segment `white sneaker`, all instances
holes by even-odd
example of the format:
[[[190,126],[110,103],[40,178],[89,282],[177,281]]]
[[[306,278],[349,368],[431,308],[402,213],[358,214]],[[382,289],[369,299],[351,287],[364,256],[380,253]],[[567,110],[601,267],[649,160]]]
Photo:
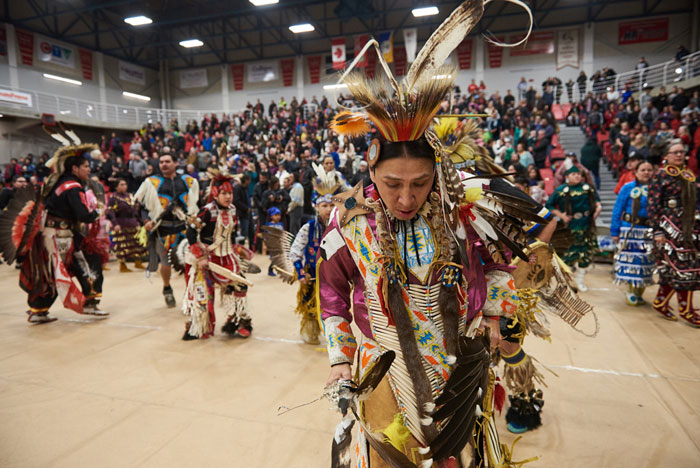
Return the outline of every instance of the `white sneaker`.
[[[588,289],[585,284],[584,280],[586,273],[586,269],[579,267],[578,267],[575,273],[575,281],[577,285],[579,292],[586,292]]]
[[[92,315],[98,317],[105,318],[109,316],[110,315],[108,311],[100,310],[97,304],[89,304],[91,305],[86,305],[83,310],[84,314],[88,315]]]

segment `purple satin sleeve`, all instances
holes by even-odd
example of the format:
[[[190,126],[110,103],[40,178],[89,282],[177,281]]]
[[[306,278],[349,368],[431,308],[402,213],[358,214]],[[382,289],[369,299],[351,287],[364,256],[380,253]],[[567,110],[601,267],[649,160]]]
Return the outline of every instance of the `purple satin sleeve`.
[[[372,334],[364,296],[365,284],[346,244],[340,248],[328,259],[319,264],[318,278],[321,314],[323,320],[332,316],[339,316],[350,322],[354,321],[359,330],[368,338],[372,338]],[[337,221],[333,220],[325,232],[324,237],[333,229],[338,230]],[[350,300],[352,296],[353,304],[353,313],[350,312],[351,306]]]
[[[472,320],[483,308],[487,298],[487,281],[486,274],[491,271],[495,270],[512,271],[513,268],[505,264],[494,263],[488,251],[488,250],[478,235],[471,226],[467,226],[468,249],[467,253],[469,261],[470,268],[462,271],[468,283],[468,304],[467,321]]]

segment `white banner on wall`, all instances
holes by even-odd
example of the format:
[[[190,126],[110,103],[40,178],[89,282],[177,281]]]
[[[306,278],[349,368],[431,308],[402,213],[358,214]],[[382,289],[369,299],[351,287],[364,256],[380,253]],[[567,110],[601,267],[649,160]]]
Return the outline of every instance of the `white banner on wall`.
[[[76,53],[75,48],[57,42],[42,36],[37,35],[35,43],[36,55],[40,61],[47,62],[62,66],[69,68],[75,68],[75,57]]]
[[[204,87],[208,86],[207,70],[203,68],[204,69],[184,70],[180,72],[180,88],[184,89],[191,88],[195,88]]]
[[[247,65],[248,78],[248,82],[267,82],[279,80],[278,61],[267,61],[265,62],[259,62]]]
[[[145,69],[139,66],[130,64],[122,61],[118,61],[119,71],[119,79],[125,81],[134,83],[142,85],[145,85]]]
[[[415,60],[417,44],[417,29],[415,28],[403,29],[403,35],[407,58],[407,62],[411,63]]]
[[[579,31],[576,29],[570,29],[568,30],[562,30],[557,32],[557,57],[556,61],[558,70],[568,66],[578,69],[579,67]]]
[[[0,89],[0,101],[5,102],[24,105],[28,107],[32,107],[32,96],[31,94],[5,89]]]

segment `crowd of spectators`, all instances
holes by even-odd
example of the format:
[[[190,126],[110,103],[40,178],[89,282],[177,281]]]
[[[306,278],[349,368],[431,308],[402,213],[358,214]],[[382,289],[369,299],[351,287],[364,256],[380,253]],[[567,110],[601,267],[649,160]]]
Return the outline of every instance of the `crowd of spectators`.
[[[314,97],[309,101],[296,99],[249,103],[243,112],[223,115],[208,114],[200,121],[151,123],[126,138],[116,132],[103,136],[99,142],[102,158],[91,159],[91,169],[111,192],[123,178],[133,193],[145,178],[159,172],[158,157],[167,152],[176,160],[178,174],[188,174],[198,179],[204,195],[208,184],[208,169],[223,168],[233,174],[242,174],[233,199],[240,219],[241,235],[254,247],[259,226],[267,221],[268,210],[274,207],[282,211],[285,228],[294,234],[306,219],[314,215],[312,200],[314,163],[326,171],[336,171],[346,187],[371,183],[368,167],[363,158],[371,137],[348,139],[329,131],[327,124],[339,109],[325,98]],[[543,204],[556,186],[564,182],[564,170],[573,164],[579,166],[589,182],[599,187],[599,162],[605,161],[624,182],[626,172],[634,168],[636,161],[649,160],[658,167],[665,142],[680,137],[689,148],[689,167],[697,174],[697,148],[700,142],[698,90],[689,93],[679,87],[655,91],[648,86],[638,98],[631,93],[635,83],[625,83],[621,93],[614,89],[615,71],[606,67],[589,78],[582,72],[576,81],[570,80],[565,85],[558,77],[549,77],[537,88],[523,77],[516,87],[517,97],[509,89],[502,97],[497,91],[490,93],[483,82],[455,88],[451,104],[446,97],[440,112],[485,114],[479,122],[483,131],[480,143],[488,149],[495,162],[515,175],[516,182]],[[2,174],[9,191],[18,183],[40,184],[49,171],[45,164],[49,157],[46,153],[35,159],[31,154],[22,160],[13,159]],[[558,147],[557,132],[559,123],[581,127],[588,140],[582,148],[569,148],[566,154]],[[553,110],[569,109],[563,122],[558,123]],[[551,170],[554,185],[546,186],[542,176]],[[642,56],[638,68],[642,74],[648,65]],[[565,89],[569,103],[561,105]],[[574,87],[580,98],[575,100]]]

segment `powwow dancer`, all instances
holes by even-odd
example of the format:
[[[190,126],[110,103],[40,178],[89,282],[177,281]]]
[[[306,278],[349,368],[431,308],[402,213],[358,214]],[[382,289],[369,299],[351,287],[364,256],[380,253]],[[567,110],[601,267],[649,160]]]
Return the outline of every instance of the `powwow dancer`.
[[[318,344],[320,331],[317,303],[317,296],[318,292],[316,278],[317,254],[333,208],[332,198],[341,188],[341,182],[331,173],[326,172],[322,167],[314,164],[316,175],[313,181],[314,190],[312,194],[312,200],[315,206],[316,216],[303,225],[295,237],[289,233],[274,229],[265,228],[264,239],[271,256],[272,268],[279,273],[283,280],[291,284],[298,278],[300,284],[297,298],[296,313],[301,316],[300,334],[306,344]]]
[[[198,211],[199,191],[198,181],[189,175],[177,175],[175,162],[171,154],[164,148],[164,153],[159,156],[159,167],[162,175],[148,177],[141,185],[134,197],[147,212],[146,219],[144,226],[149,233],[148,238],[148,247],[149,259],[148,272],[157,271],[160,264],[160,273],[163,283],[163,294],[167,307],[172,308],[176,306],[176,302],[170,282],[171,276],[171,267],[168,261],[169,250],[185,238],[186,222],[187,216],[195,217]]]
[[[85,258],[95,277],[89,282],[80,281],[86,300],[83,310],[93,312],[99,311],[99,306],[102,296],[102,290],[104,279],[103,271],[110,255],[110,242],[107,230],[108,222],[105,215],[105,192],[104,187],[95,175],[87,180],[85,195],[88,209],[98,213],[97,219],[83,227],[85,234],[83,249]]]
[[[116,192],[109,197],[107,215],[112,225],[113,239],[115,246],[115,251],[120,267],[120,272],[131,272],[126,263],[134,261],[134,267],[140,269],[144,269],[145,267],[142,262],[145,252],[144,248],[138,241],[137,236],[140,228],[139,211],[132,195],[127,192],[128,186],[127,181],[122,179],[117,183]]]
[[[484,13],[482,2],[469,1],[459,6],[428,41],[400,86],[392,77],[382,56],[378,55],[393,89],[380,82],[369,82],[359,73],[342,77],[362,113],[344,112],[336,116],[331,128],[350,137],[370,132],[365,118],[374,124],[382,138],[373,140],[367,153],[373,184],[363,191],[360,186],[333,198],[336,209],[321,243],[319,273],[320,305],[331,365],[326,394],[346,415],[336,431],[333,458],[338,466],[349,466],[348,441],[353,415],[360,424],[357,466],[471,466],[472,454],[464,447],[473,440],[475,464],[511,466],[510,454],[504,453],[493,424],[493,375],[490,371],[490,340],[495,347],[500,339],[500,316],[486,317],[482,313],[487,302],[506,315],[506,303],[487,294],[488,284],[497,284],[514,292],[504,246],[522,256],[522,249],[509,233],[521,232],[512,223],[521,216],[545,222],[527,211],[535,206],[522,202],[512,206],[510,198],[494,190],[488,179],[457,172],[435,134],[429,128],[443,98],[453,86],[454,73],[438,67]],[[354,356],[357,354],[359,385],[351,383]],[[349,326],[353,318],[362,335],[357,339]],[[357,398],[362,401],[362,412],[357,411]],[[363,51],[377,43],[371,40]],[[362,57],[360,53],[349,69]]]
[[[216,171],[212,171],[212,179],[210,189],[209,202],[203,207],[187,229],[187,245],[183,244],[179,249],[185,248],[185,271],[187,287],[183,302],[183,311],[187,318],[186,329],[182,340],[190,340],[209,337],[214,334],[215,320],[214,302],[216,285],[220,285],[222,306],[226,314],[226,321],[222,328],[222,332],[247,338],[252,333],[252,323],[248,311],[247,289],[251,284],[242,275],[241,260],[235,252],[235,241],[237,221],[233,204],[233,187],[231,178]]]
[[[502,298],[511,315],[500,317],[500,329],[503,339],[498,342],[498,347],[494,362],[504,360],[503,381],[509,392],[510,405],[506,414],[507,427],[510,432],[521,433],[534,429],[541,425],[541,413],[544,402],[541,386],[546,386],[544,378],[534,365],[533,360],[523,349],[523,342],[528,333],[550,341],[549,324],[545,312],[560,317],[579,332],[593,337],[597,332],[597,320],[591,306],[576,296],[575,287],[570,278],[568,268],[554,252],[551,243],[567,245],[570,241],[565,230],[557,229],[557,220],[547,208],[537,203],[523,190],[506,178],[493,178],[490,185],[514,199],[522,198],[524,202],[534,205],[531,211],[541,217],[546,223],[534,221],[523,223],[521,227],[529,245],[524,251],[527,255],[528,262],[516,257],[512,262],[515,293],[499,284],[489,284],[488,291],[489,296]],[[504,170],[493,162],[487,150],[478,144],[481,132],[475,119],[459,121],[455,118],[441,118],[435,129],[456,167],[462,167],[478,175],[492,175],[505,174]],[[500,410],[506,397],[503,388],[497,383],[495,390],[495,407]],[[595,329],[585,322],[583,332],[578,323],[590,312],[595,324]],[[484,309],[484,315],[499,315],[488,302]]]
[[[592,261],[593,255],[598,249],[595,226],[595,222],[602,209],[597,193],[593,187],[587,183],[583,183],[582,175],[579,169],[575,165],[566,171],[567,183],[557,188],[545,205],[568,226],[571,232],[573,242],[563,256],[563,260],[570,266],[576,266],[575,277],[578,289],[583,292],[588,291],[584,281],[586,272]]]
[[[670,307],[670,299],[676,293],[680,316],[693,326],[700,326],[700,316],[693,307],[693,291],[700,289],[700,208],[697,195],[697,183],[694,175],[685,165],[686,148],[680,139],[670,141],[663,168],[656,173],[650,182],[648,192],[649,202],[648,211],[656,245],[655,250],[659,276],[659,288],[653,304],[655,310],[670,320],[677,320]]]
[[[611,219],[610,233],[618,247],[618,251],[615,256],[615,284],[627,284],[626,301],[628,305],[633,306],[646,304],[642,297],[645,288],[653,283],[652,273],[655,267],[655,261],[652,254],[653,250],[653,232],[649,224],[648,211],[648,185],[653,173],[653,165],[647,161],[641,161],[635,170],[635,180],[624,185],[617,196]]]
[[[98,148],[92,144],[82,144],[72,131],[66,131],[75,144],[62,135],[56,133],[55,138],[63,144],[46,164],[53,170],[39,195],[30,188],[21,190],[10,203],[0,220],[0,238],[4,260],[10,263],[16,260],[21,265],[20,286],[28,295],[28,322],[33,323],[47,323],[57,319],[49,315],[49,309],[57,297],[61,298],[63,306],[78,313],[106,317],[110,313],[99,310],[94,302],[86,304],[86,295],[91,295],[98,277],[87,261],[85,253],[85,226],[98,218],[98,213],[88,207],[85,188],[90,172],[87,155]],[[73,278],[78,279],[81,289],[75,285]]]

